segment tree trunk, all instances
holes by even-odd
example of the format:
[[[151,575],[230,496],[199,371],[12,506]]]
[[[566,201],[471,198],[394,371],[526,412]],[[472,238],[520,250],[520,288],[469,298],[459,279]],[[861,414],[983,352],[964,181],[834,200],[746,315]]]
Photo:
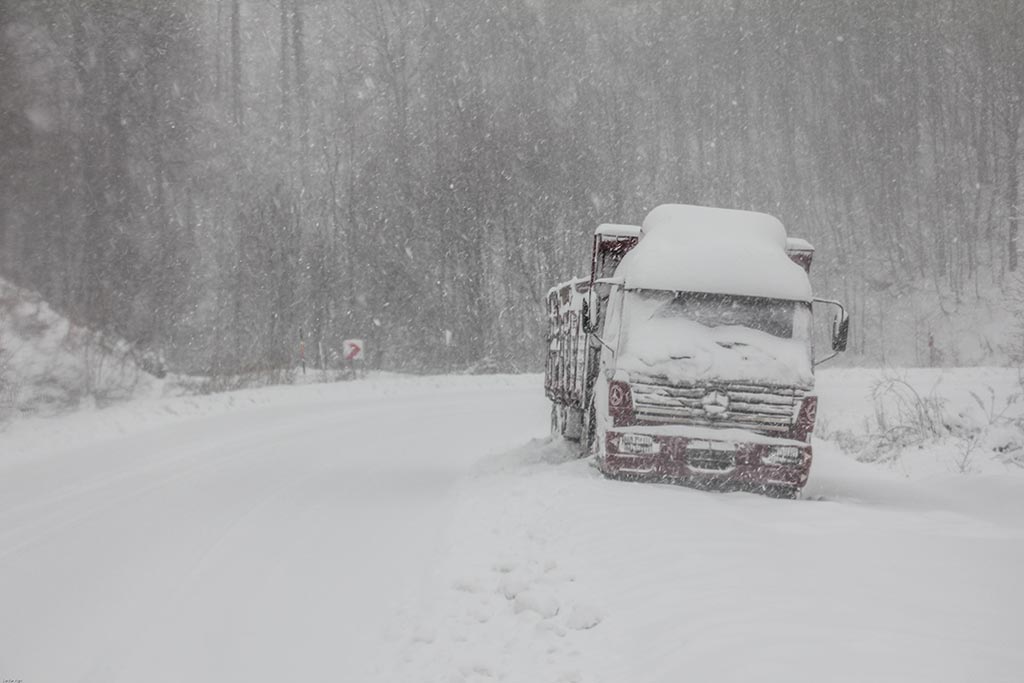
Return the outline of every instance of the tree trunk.
[[[292,31],[292,44],[294,59],[294,70],[298,117],[297,124],[300,149],[304,152],[308,146],[309,128],[309,104],[308,76],[304,53],[304,30],[301,6],[301,0],[293,0]]]
[[[279,87],[281,98],[279,116],[279,127],[284,141],[289,142],[291,138],[291,99],[289,69],[289,46],[290,42],[289,19],[289,5],[287,0],[280,0],[280,34]]]
[[[231,0],[231,104],[232,122],[240,129],[244,127],[244,111],[241,100],[241,82],[242,78],[241,53],[240,6],[240,0]]]
[[[1020,178],[1018,145],[1019,135],[1019,120],[1017,127],[1010,136],[1009,147],[1010,152],[1008,174],[1008,209],[1009,213],[1008,230],[1008,269],[1012,272],[1016,270],[1018,263],[1018,239],[1022,210],[1018,203]]]

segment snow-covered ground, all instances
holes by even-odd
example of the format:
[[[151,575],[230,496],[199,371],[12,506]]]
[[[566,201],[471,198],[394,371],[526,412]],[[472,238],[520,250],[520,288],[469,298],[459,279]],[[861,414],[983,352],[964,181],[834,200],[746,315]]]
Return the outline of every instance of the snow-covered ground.
[[[812,477],[802,501],[702,492],[672,486],[610,482],[547,436],[548,412],[539,377],[380,378],[339,384],[281,387],[211,396],[137,401],[53,419],[15,421],[0,436],[0,677],[29,683],[203,681],[679,681],[1019,681],[1024,670],[1024,586],[1024,476],[1020,467],[1019,383],[1013,371],[991,369],[889,373],[841,369],[819,374],[820,428]]]

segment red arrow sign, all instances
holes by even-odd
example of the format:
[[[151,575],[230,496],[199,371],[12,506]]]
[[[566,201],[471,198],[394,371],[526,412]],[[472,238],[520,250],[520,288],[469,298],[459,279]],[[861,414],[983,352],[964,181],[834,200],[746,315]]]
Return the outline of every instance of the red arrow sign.
[[[363,342],[360,340],[345,340],[343,343],[343,356],[346,361],[351,361],[361,359],[363,350]]]

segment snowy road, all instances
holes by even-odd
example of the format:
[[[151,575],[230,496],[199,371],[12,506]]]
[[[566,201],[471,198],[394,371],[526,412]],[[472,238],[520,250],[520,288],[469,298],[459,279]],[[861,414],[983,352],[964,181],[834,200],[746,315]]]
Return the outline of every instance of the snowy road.
[[[361,385],[290,387],[206,398],[169,400],[26,424],[0,437],[0,677],[26,683],[208,681],[658,681],[1019,681],[1024,670],[1024,479],[1019,474],[906,478],[848,460],[828,442],[820,443],[807,501],[779,501],[746,494],[711,494],[674,487],[607,482],[559,445],[546,442],[547,408],[536,377],[379,380]]]
[[[368,681],[375,670],[393,668],[387,648],[389,620],[407,594],[413,594],[445,524],[450,487],[476,458],[526,440],[538,430],[535,390],[520,383],[503,391],[417,385],[407,394],[350,398],[346,390],[295,389],[309,398],[174,422],[127,435],[71,446],[0,469],[0,677],[34,683],[81,681]]]

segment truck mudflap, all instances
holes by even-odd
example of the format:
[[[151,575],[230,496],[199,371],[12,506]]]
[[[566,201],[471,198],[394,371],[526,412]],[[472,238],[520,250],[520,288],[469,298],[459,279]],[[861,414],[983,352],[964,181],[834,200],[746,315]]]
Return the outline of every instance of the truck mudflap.
[[[622,430],[613,429],[606,432],[602,451],[597,455],[598,467],[607,476],[613,478],[670,481],[704,489],[727,490],[751,490],[772,493],[785,497],[795,496],[807,482],[812,458],[812,450],[809,443],[750,434],[748,439],[730,439],[696,438],[690,435],[664,433],[668,430],[654,428],[650,434],[636,427]]]

